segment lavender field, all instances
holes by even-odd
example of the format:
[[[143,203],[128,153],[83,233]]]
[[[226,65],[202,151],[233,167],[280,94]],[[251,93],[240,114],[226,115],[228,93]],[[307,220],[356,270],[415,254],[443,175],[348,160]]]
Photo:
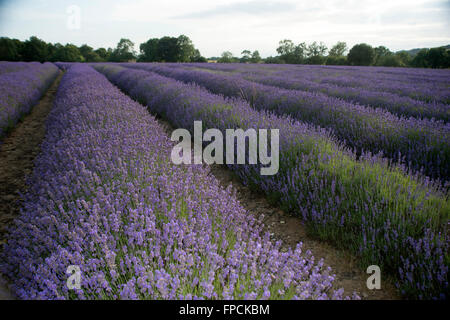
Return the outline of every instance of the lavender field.
[[[279,171],[273,175],[260,175],[261,164],[221,164],[236,178],[255,193],[264,195],[270,204],[302,222],[311,237],[356,257],[360,271],[377,264],[402,299],[448,299],[450,188],[450,70],[400,68],[296,65],[185,63],[46,63],[0,62],[0,146],[19,121],[31,111],[59,74],[63,74],[45,124],[45,134],[19,202],[13,204],[21,211],[10,224],[0,254],[0,273],[4,276],[13,295],[21,299],[359,299],[362,292],[343,290],[335,273],[320,257],[303,248],[302,242],[285,250],[283,244],[266,231],[263,221],[248,212],[232,187],[224,188],[208,164],[178,165],[171,162],[171,151],[174,145],[166,126],[186,129],[194,135],[194,121],[202,121],[204,130],[212,128],[224,133],[229,129],[279,129]],[[67,266],[78,266],[83,275],[79,289],[67,287]]]
[[[32,106],[37,103],[40,98],[56,77],[58,72],[58,68],[54,64],[50,63],[41,64],[36,62],[26,63],[20,62],[16,63],[12,62],[0,62],[0,140],[7,130],[11,130],[20,118],[31,110]]]

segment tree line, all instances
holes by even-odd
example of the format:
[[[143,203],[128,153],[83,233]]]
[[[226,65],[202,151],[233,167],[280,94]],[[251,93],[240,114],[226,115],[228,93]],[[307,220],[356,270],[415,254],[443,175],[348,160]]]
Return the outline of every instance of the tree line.
[[[115,48],[102,48],[94,49],[86,44],[79,46],[72,44],[48,43],[34,36],[24,41],[4,37],[0,37],[0,61],[41,61],[92,62],[126,62],[130,61],[147,62],[207,62],[206,58],[202,56],[188,37],[183,34],[178,37],[172,37],[152,38],[145,42],[140,44],[138,54],[134,48],[134,43],[130,40],[122,37]],[[349,51],[346,42],[338,42],[329,49],[324,43],[315,41],[309,44],[303,42],[296,44],[290,40],[287,39],[280,41],[276,50],[279,55],[261,58],[258,50],[243,50],[240,57],[236,57],[229,51],[224,51],[220,57],[213,57],[209,59],[222,63],[261,63],[339,65],[378,66],[403,67],[450,68],[450,55],[449,46],[421,50],[412,53],[407,51],[393,52],[384,46],[373,47],[364,43],[354,45]]]
[[[185,34],[178,37],[171,37],[153,38],[141,44],[139,55],[134,48],[134,43],[130,40],[122,37],[115,48],[102,48],[94,49],[86,44],[78,46],[69,43],[65,45],[48,43],[34,36],[30,37],[28,40],[22,41],[5,37],[0,37],[0,61],[37,61],[42,62],[46,61],[83,62],[126,62],[131,61],[154,62],[206,62],[206,60],[194,46],[191,40]]]
[[[449,46],[426,49],[422,49],[412,54],[406,51],[393,52],[384,46],[373,47],[364,43],[354,45],[349,51],[346,43],[339,41],[328,50],[327,46],[323,43],[314,41],[308,45],[304,42],[297,44],[290,40],[286,39],[279,42],[277,50],[278,55],[261,59],[258,51],[243,50],[240,57],[234,57],[232,53],[228,51],[223,52],[221,57],[217,58],[217,62],[224,63],[237,62],[246,63],[250,62],[254,63],[265,62],[263,63],[295,64],[336,65],[375,66],[402,67],[441,68],[450,68],[450,53]]]

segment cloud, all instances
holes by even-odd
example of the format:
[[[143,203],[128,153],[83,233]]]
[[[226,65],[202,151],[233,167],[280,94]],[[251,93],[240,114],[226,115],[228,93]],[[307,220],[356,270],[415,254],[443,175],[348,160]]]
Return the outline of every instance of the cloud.
[[[258,49],[262,56],[273,55],[280,39],[291,39],[296,43],[303,42],[322,41],[329,46],[339,41],[346,41],[350,47],[355,43],[366,42],[372,45],[384,45],[394,51],[402,49],[437,46],[450,43],[450,0],[285,0],[171,0],[159,1],[137,0],[62,0],[0,0],[0,35],[12,37],[23,40],[35,35],[47,41],[64,43],[71,42],[79,45],[86,43],[94,47],[114,47],[121,37],[128,38],[138,44],[154,37],[188,35],[204,56],[216,56],[228,49],[237,55],[244,49]],[[76,32],[68,31],[66,27],[67,6],[75,3],[80,6],[82,14],[81,29]]]
[[[438,21],[442,21],[448,24],[449,23],[448,18],[450,15],[450,2],[446,3],[442,2],[427,2],[417,6],[396,6],[382,13],[380,21],[383,24],[393,25],[404,24],[414,25],[431,23]],[[399,12],[403,13],[400,15],[397,13]]]
[[[250,1],[248,2],[242,2],[225,5],[221,5],[216,7],[212,9],[195,12],[190,13],[173,17],[175,19],[196,19],[209,18],[221,15],[233,15],[237,14],[258,15],[264,15],[276,13],[291,12],[289,11],[295,10],[295,5],[291,3],[282,2],[266,1]]]

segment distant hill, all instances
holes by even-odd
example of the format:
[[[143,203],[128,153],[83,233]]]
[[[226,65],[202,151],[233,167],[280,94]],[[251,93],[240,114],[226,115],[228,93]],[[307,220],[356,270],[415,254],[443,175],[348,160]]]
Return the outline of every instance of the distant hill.
[[[425,49],[430,49],[428,48],[413,48],[415,49],[405,50],[401,50],[396,52],[405,52],[412,56],[415,56],[420,50]],[[450,44],[445,46],[440,46],[443,47],[447,49],[450,49]]]

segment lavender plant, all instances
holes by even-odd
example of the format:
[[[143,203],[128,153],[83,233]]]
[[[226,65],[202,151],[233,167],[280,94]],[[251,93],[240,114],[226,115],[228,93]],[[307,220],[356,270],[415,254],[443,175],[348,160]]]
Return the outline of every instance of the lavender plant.
[[[15,125],[24,114],[29,113],[31,109],[38,101],[57,76],[58,72],[58,68],[52,63],[46,63],[42,64],[38,63],[26,64],[22,63],[18,63],[16,71],[5,72],[0,75],[0,138],[10,129]],[[7,68],[11,68],[16,64],[10,62],[5,64]],[[0,62],[0,70],[5,63],[6,62]]]
[[[221,64],[184,64],[190,67],[243,74],[241,73],[265,76],[284,77],[291,80],[307,80],[319,84],[330,84],[339,86],[344,90],[351,88],[358,88],[364,91],[372,91],[396,94],[398,99],[400,97],[407,97],[425,102],[450,104],[449,75],[448,70],[440,70],[401,68],[386,68],[335,66],[299,65],[264,65],[258,64],[254,65],[230,64],[225,65]]]
[[[24,209],[12,228],[1,256],[0,270],[12,281],[12,289],[20,298],[29,299],[337,299],[344,298],[342,290],[333,288],[334,275],[308,252],[302,252],[301,245],[282,253],[280,242],[272,243],[267,233],[263,234],[261,223],[245,212],[230,189],[224,190],[204,166],[176,166],[170,162],[170,152],[173,145],[162,128],[146,109],[123,94],[96,71],[86,65],[79,64],[70,67],[61,82],[47,125],[47,133],[29,181],[29,191],[24,197]],[[81,270],[81,289],[70,290],[66,285],[68,265],[78,265]]]
[[[247,81],[240,76],[229,76],[163,66],[158,64],[124,64],[124,66],[135,69],[142,69],[159,73],[187,83],[194,82],[204,87],[214,93],[222,94],[229,97],[241,97],[248,101],[251,106],[259,110],[267,110],[280,115],[289,115],[299,120],[332,129],[334,134],[349,147],[355,150],[358,156],[365,152],[379,153],[395,162],[402,162],[410,169],[422,172],[434,179],[441,179],[444,185],[450,180],[450,124],[424,119],[398,117],[382,109],[374,109],[346,102],[342,100],[327,96],[322,93],[283,89]]]
[[[175,126],[192,130],[194,120],[202,120],[205,128],[218,128],[223,131],[228,128],[275,128],[280,130],[280,168],[278,174],[271,176],[260,176],[258,165],[234,165],[230,166],[246,184],[256,187],[266,193],[270,199],[279,204],[285,209],[303,218],[311,232],[326,240],[332,240],[337,246],[346,248],[359,255],[362,266],[379,265],[384,272],[390,273],[397,277],[399,289],[406,297],[419,298],[445,298],[448,291],[448,243],[446,239],[450,209],[448,194],[426,178],[416,175],[409,175],[399,166],[389,166],[386,160],[369,154],[363,154],[360,160],[356,160],[356,155],[344,147],[328,131],[284,117],[280,117],[263,111],[256,111],[241,99],[229,99],[211,93],[195,84],[187,84],[150,72],[125,68],[115,65],[102,64],[95,66],[115,84],[135,99],[148,106],[151,111],[164,117]]]
[[[342,85],[347,79],[342,77],[329,82],[322,78],[320,83],[319,83],[298,75],[296,79],[292,75],[298,72],[287,72],[277,75],[255,75],[253,72],[249,73],[240,72],[244,79],[267,85],[281,88],[323,93],[329,96],[340,98],[351,103],[355,103],[372,107],[384,109],[398,116],[435,119],[449,122],[450,118],[450,105],[440,102],[426,102],[414,99],[408,96],[400,96],[394,93],[383,91],[379,89],[368,89],[365,87],[355,87]]]
[[[11,72],[15,72],[24,69],[30,68],[34,68],[41,64],[38,62],[17,62],[1,61],[0,64],[0,75]]]

